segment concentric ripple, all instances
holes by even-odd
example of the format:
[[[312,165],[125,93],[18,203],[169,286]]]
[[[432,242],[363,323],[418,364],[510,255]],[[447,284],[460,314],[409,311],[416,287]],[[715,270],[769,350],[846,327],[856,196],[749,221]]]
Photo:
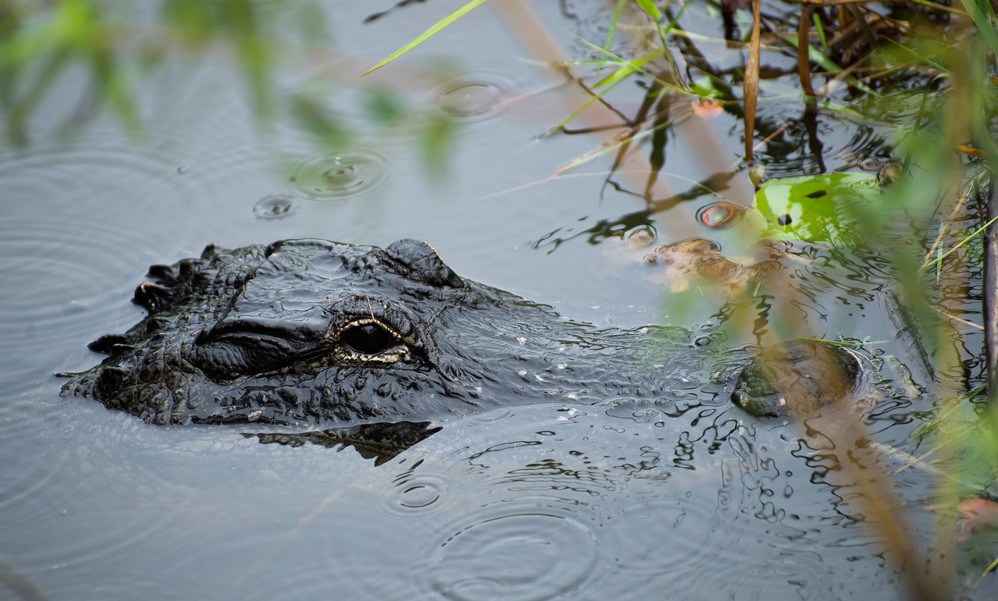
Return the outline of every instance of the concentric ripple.
[[[444,114],[467,123],[491,120],[504,113],[516,96],[521,93],[523,85],[502,72],[487,71],[458,75],[444,82],[436,88],[432,101],[436,108]]]
[[[273,194],[264,197],[255,204],[253,208],[254,215],[259,219],[268,220],[280,219],[288,217],[295,213],[296,207],[293,198],[285,194]]]
[[[409,516],[414,515],[424,515],[437,512],[446,505],[449,487],[447,478],[441,474],[420,471],[415,473],[405,473],[396,478],[392,493],[384,496],[388,512],[392,514]]]
[[[436,99],[439,107],[447,114],[456,117],[472,117],[484,114],[495,109],[508,93],[504,88],[494,82],[473,80],[456,82],[438,94]]]
[[[4,221],[0,229],[0,252],[7,257],[17,257],[18,261],[5,261],[2,271],[8,293],[0,304],[0,354],[23,359],[25,368],[38,367],[37,353],[60,348],[61,342],[94,336],[93,315],[106,311],[109,304],[128,298],[128,287],[140,278],[143,271],[123,248],[142,248],[143,241],[128,230],[120,231],[110,224],[79,219],[74,224],[49,222],[19,218]]]
[[[289,180],[294,190],[307,197],[316,200],[336,200],[359,196],[380,186],[388,179],[388,160],[380,154],[370,149],[357,149],[339,153],[321,153],[306,158],[297,163],[292,169]]]
[[[24,391],[49,375],[59,359],[79,351],[96,333],[95,318],[100,312],[107,318],[109,305],[125,300],[151,261],[135,251],[157,248],[157,241],[172,234],[155,211],[171,208],[154,202],[181,196],[187,185],[171,163],[112,145],[65,148],[54,145],[54,149],[36,148],[30,156],[4,156],[0,162],[0,180],[4,194],[4,218],[0,222],[0,266],[5,292],[0,298],[0,356],[10,359],[0,379],[9,393]]]
[[[434,589],[449,600],[470,601],[501,599],[511,601],[537,601],[554,598],[575,589],[591,571],[596,557],[595,541],[586,527],[569,518],[543,513],[522,513],[486,518],[458,531],[440,546],[436,554],[431,578]]]

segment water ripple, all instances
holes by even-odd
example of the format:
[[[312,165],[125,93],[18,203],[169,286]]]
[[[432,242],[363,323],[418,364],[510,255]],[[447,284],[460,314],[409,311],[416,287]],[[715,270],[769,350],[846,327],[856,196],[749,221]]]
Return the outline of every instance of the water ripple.
[[[474,72],[457,75],[443,81],[432,90],[428,99],[430,106],[444,116],[453,120],[459,125],[467,128],[471,135],[483,135],[483,131],[489,131],[490,135],[531,135],[528,129],[521,129],[522,124],[536,122],[536,126],[540,128],[551,126],[537,116],[545,111],[544,103],[531,93],[539,84],[527,81],[527,73],[507,73],[501,70],[480,69]]]
[[[0,267],[5,293],[0,300],[0,355],[10,360],[0,378],[9,392],[25,391],[48,375],[44,366],[58,365],[59,350],[74,340],[78,350],[98,333],[96,316],[127,297],[129,290],[150,261],[139,254],[122,250],[154,247],[171,234],[163,228],[148,228],[143,226],[158,219],[150,214],[160,207],[154,203],[186,186],[171,163],[116,147],[89,146],[72,148],[38,149],[33,156],[8,155],[0,158],[0,181],[4,181],[5,215],[0,224],[0,251],[7,259]]]
[[[490,113],[494,116],[503,106],[503,100],[510,96],[510,92],[506,85],[484,79],[459,79],[448,83],[436,96],[436,105],[446,114],[453,117],[466,118],[480,118]]]
[[[629,506],[607,520],[601,532],[601,544],[612,553],[611,562],[621,568],[643,571],[664,570],[680,570],[704,561],[719,562],[718,552],[723,553],[724,549],[712,544],[710,505],[665,498]]]
[[[568,517],[526,511],[522,513],[509,513],[482,518],[452,534],[437,550],[431,576],[432,587],[446,598],[462,601],[481,601],[489,599],[502,599],[510,601],[536,601],[555,598],[577,588],[592,570],[596,556],[596,544],[588,527]]]
[[[283,194],[271,194],[263,198],[256,203],[253,208],[253,213],[257,218],[267,220],[280,219],[288,217],[295,213],[297,207],[292,196]]]
[[[430,513],[437,513],[449,505],[452,499],[448,477],[437,472],[415,471],[411,469],[401,474],[395,480],[391,494],[382,495],[388,513],[396,515],[426,515]]]
[[[357,197],[382,185],[389,178],[388,160],[379,153],[369,149],[358,149],[336,153],[321,153],[310,156],[300,161],[292,168],[289,178],[292,188],[299,193],[314,200],[333,200]]]
[[[27,504],[27,500],[41,497],[40,491],[48,490],[64,471],[69,460],[69,453],[47,453],[42,461],[33,445],[36,441],[37,433],[49,420],[49,412],[40,411],[29,395],[25,394],[18,398],[5,401],[0,407],[0,437],[5,443],[7,450],[3,467],[3,483],[0,487],[0,513],[7,511],[12,507]]]

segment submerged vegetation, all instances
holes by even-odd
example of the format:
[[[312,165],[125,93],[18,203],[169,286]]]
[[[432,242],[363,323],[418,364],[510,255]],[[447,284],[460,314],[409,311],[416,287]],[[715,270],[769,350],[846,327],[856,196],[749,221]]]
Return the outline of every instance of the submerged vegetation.
[[[744,150],[740,167],[758,188],[753,209],[770,225],[757,233],[764,238],[800,239],[874,251],[892,260],[893,286],[914,318],[917,333],[933,351],[935,418],[917,434],[930,437],[929,451],[909,464],[930,469],[942,466],[936,500],[937,532],[929,545],[913,541],[889,477],[879,466],[877,453],[866,447],[863,431],[843,422],[824,431],[841,463],[855,481],[858,509],[883,539],[906,576],[909,596],[915,599],[948,599],[954,586],[966,593],[998,564],[998,558],[966,583],[953,582],[955,519],[962,515],[963,539],[981,527],[998,523],[996,426],[998,422],[998,346],[996,254],[998,207],[993,181],[998,155],[994,139],[998,116],[998,82],[995,59],[998,49],[994,5],[987,1],[962,0],[958,6],[926,0],[881,4],[859,0],[795,0],[782,4],[748,0],[723,0],[716,5],[730,43],[744,47],[744,65],[732,71],[715,68],[696,47],[698,37],[677,24],[688,3],[618,0],[607,5],[605,39],[586,60],[562,61],[559,66],[590,99],[553,129],[563,131],[590,105],[603,102],[611,90],[629,80],[638,80],[647,92],[638,114],[621,119],[602,146],[566,165],[565,171],[601,155],[614,156],[613,171],[633,159],[635,146],[644,145],[645,200],[652,206],[662,204],[653,191],[667,134],[712,105],[742,117]],[[789,125],[758,119],[758,105],[787,94],[785,80],[794,75],[797,82],[796,95],[812,128],[817,111],[874,124],[890,139],[885,155],[855,158],[855,165],[875,159],[879,183],[869,174],[843,172],[826,175],[818,136],[809,130],[815,171],[785,180],[765,178],[765,163],[755,154]],[[475,0],[448,16],[370,70],[387,65],[485,1]],[[786,335],[807,336],[806,326],[783,323]],[[766,293],[792,301],[788,286],[774,286]],[[615,39],[629,38],[628,56],[616,51]],[[958,349],[976,346],[969,357]]]
[[[998,125],[998,19],[991,1],[915,0],[880,4],[863,0],[700,0],[744,59],[739,65],[716,65],[701,48],[705,36],[682,28],[679,20],[692,1],[615,0],[604,5],[602,40],[578,39],[585,56],[566,56],[524,1],[494,1],[500,18],[524,40],[532,59],[550,66],[577,103],[545,135],[591,134],[600,141],[588,154],[565,158],[560,174],[601,159],[609,163],[605,182],[635,192],[652,212],[668,209],[684,198],[665,189],[662,179],[667,139],[683,135],[716,176],[693,186],[763,220],[751,234],[771,240],[803,240],[890,257],[893,285],[884,294],[897,294],[932,359],[934,406],[918,433],[926,451],[909,465],[939,472],[937,496],[925,502],[937,518],[933,541],[913,541],[907,516],[898,510],[892,477],[879,466],[877,453],[855,424],[840,424],[826,432],[857,485],[856,504],[908,576],[912,599],[947,599],[953,590],[969,591],[998,564],[998,549],[985,550],[994,561],[964,582],[955,581],[958,538],[971,538],[980,527],[998,525],[998,306],[998,201],[993,180],[998,161],[995,130]],[[29,143],[35,111],[55,92],[65,74],[84,72],[89,83],[61,124],[68,131],[104,111],[112,113],[134,139],[141,140],[147,123],[135,82],[177,56],[219,50],[233,57],[262,130],[275,118],[290,117],[328,148],[351,144],[360,134],[325,108],[320,93],[280,94],[274,72],[285,54],[318,48],[326,38],[321,9],[311,0],[275,9],[251,0],[163,0],[142,6],[96,0],[0,1],[0,108],[6,141],[17,146]],[[815,123],[819,113],[881,131],[884,144],[828,173]],[[740,164],[725,165],[702,121],[720,110],[738,118],[745,147]],[[372,121],[384,127],[402,126],[404,100],[373,88],[365,97]],[[427,118],[419,137],[430,165],[444,157],[451,126],[447,120]],[[488,1],[472,0],[365,73],[384,67]],[[769,147],[799,143],[803,168],[794,174],[770,169]],[[611,96],[629,85],[641,95],[633,115],[617,110]],[[768,102],[795,108],[800,116],[781,120],[765,110]],[[809,335],[800,324],[784,324],[782,337]],[[793,304],[789,287],[775,286],[766,293]],[[805,200],[820,192],[829,197],[819,204]],[[740,192],[738,183],[752,182],[753,193]],[[789,128],[800,126],[801,136],[788,136]]]

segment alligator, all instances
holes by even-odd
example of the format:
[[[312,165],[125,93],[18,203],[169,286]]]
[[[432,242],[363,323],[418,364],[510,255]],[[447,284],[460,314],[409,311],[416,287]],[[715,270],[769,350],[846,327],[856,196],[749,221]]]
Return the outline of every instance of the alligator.
[[[92,397],[111,409],[126,411],[154,424],[253,423],[305,426],[353,426],[386,423],[410,423],[423,432],[427,423],[450,416],[471,414],[514,403],[561,399],[584,403],[620,398],[667,402],[689,388],[689,374],[703,371],[704,342],[674,328],[604,329],[563,318],[551,308],[458,276],[426,242],[404,239],[383,248],[299,238],[227,250],[210,244],[199,257],[149,268],[148,280],[137,287],[133,300],[149,314],[124,334],[107,334],[90,344],[90,349],[108,355],[100,365],[74,376],[63,388],[63,394]],[[738,404],[758,415],[786,414],[786,395],[766,386],[757,369],[738,387]],[[808,358],[796,353],[791,370],[807,370]],[[847,366],[844,371],[851,386],[856,370]],[[761,400],[745,401],[746,392]],[[808,393],[822,395],[821,385]],[[828,401],[810,399],[815,407]]]

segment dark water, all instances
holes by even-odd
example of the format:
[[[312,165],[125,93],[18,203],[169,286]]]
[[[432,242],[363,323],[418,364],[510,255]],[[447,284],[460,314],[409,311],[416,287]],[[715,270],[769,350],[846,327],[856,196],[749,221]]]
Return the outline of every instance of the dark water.
[[[99,335],[129,328],[143,313],[128,301],[148,265],[195,255],[209,242],[229,247],[301,236],[383,245],[403,237],[428,239],[458,274],[558,306],[567,317],[625,328],[677,316],[643,267],[627,260],[612,233],[648,223],[668,242],[671,223],[692,218],[713,196],[681,203],[665,214],[649,215],[641,198],[605,185],[606,159],[559,178],[554,171],[599,142],[581,135],[536,139],[565,114],[545,69],[517,60],[525,52],[489,8],[482,8],[412,58],[362,84],[349,83],[359,73],[458,4],[420,3],[362,26],[363,17],[391,3],[326,2],[334,42],[294,62],[279,78],[286,94],[302,90],[320,73],[333,82],[327,104],[363,134],[357,147],[340,152],[322,150],[289,118],[257,132],[240,81],[221,52],[173,66],[140,88],[148,138],[136,145],[108,117],[88,124],[66,140],[53,127],[83,83],[68,76],[37,112],[29,146],[0,150],[0,363],[0,554],[52,599],[592,599],[776,599],[899,598],[899,575],[849,499],[856,494],[817,441],[796,423],[754,421],[728,404],[725,379],[712,368],[691,372],[669,403],[639,404],[623,398],[583,406],[566,399],[461,419],[380,467],[351,449],[262,445],[230,428],[156,428],[86,400],[59,397],[57,372],[87,369],[102,358],[84,346]],[[818,265],[800,268],[813,294],[801,312],[821,334],[891,339],[897,330],[886,317],[882,274],[874,264],[811,277]],[[431,178],[422,166],[415,128],[380,129],[365,119],[363,86],[390,87],[461,126],[445,177]],[[867,418],[875,443],[918,455],[913,413],[929,401],[888,369],[884,380],[864,383],[882,396]],[[884,144],[871,130],[819,114],[827,168],[841,168]],[[568,49],[577,46],[571,32],[589,35],[595,7],[545,2],[534,7]],[[676,137],[669,141],[663,177],[677,194],[712,174]],[[923,528],[930,476],[914,469],[904,472],[904,513]],[[783,136],[798,149],[771,157],[774,172],[811,172],[816,159],[799,148],[807,132],[795,126]],[[723,113],[710,125],[734,164],[741,145],[736,118]],[[712,331],[707,310],[690,333],[691,339]],[[701,7],[687,14],[692,24],[714,24]],[[904,454],[882,458],[887,472],[905,464]],[[882,350],[912,359],[903,343]],[[763,106],[775,120],[785,106]],[[916,364],[913,384],[928,385]],[[720,36],[719,22],[705,33]]]

